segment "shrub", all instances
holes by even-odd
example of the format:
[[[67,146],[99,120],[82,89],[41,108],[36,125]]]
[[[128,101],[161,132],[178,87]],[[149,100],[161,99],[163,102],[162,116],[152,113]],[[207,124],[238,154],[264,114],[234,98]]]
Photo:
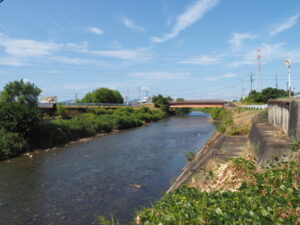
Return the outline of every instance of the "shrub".
[[[250,128],[246,126],[240,126],[234,125],[234,127],[233,125],[227,133],[227,135],[233,136],[236,135],[245,135],[249,134]]]
[[[237,160],[233,163],[240,169],[253,178],[244,182],[238,191],[234,192],[229,191],[221,192],[201,192],[193,188],[183,187],[171,193],[166,194],[162,199],[154,203],[152,207],[144,209],[137,213],[135,224],[153,224],[176,225],[205,224],[300,224],[300,210],[299,206],[300,196],[300,192],[299,187],[300,183],[299,178],[300,168],[296,167],[295,162],[285,163],[281,163],[271,166],[265,170],[257,171],[254,164],[245,160]]]
[[[64,118],[68,117],[67,116],[67,110],[62,104],[58,104],[56,107],[56,111],[58,115]]]
[[[19,134],[5,131],[6,130],[1,129],[0,132],[0,160],[2,160],[10,158],[19,154],[24,151],[25,151],[26,147],[26,142],[24,138]]]
[[[62,145],[74,140],[95,135],[99,133],[109,132],[113,129],[124,129],[142,125],[142,121],[150,120],[150,121],[162,118],[165,114],[160,111],[153,111],[147,108],[143,108],[136,110],[130,107],[125,107],[115,110],[116,111],[101,109],[89,110],[89,113],[86,113],[68,120],[64,119],[55,119],[48,123],[37,125],[30,133],[29,140],[31,145],[35,148],[46,148],[53,147],[57,145]]]

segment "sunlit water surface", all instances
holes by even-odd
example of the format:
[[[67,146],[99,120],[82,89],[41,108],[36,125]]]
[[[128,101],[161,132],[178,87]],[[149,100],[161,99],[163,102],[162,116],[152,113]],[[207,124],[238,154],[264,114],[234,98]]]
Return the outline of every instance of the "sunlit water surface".
[[[123,224],[132,220],[135,211],[142,207],[149,206],[152,201],[159,199],[168,188],[171,182],[179,175],[181,170],[186,163],[184,152],[196,151],[204,144],[214,131],[214,125],[210,122],[207,114],[199,112],[194,112],[190,115],[173,117],[153,123],[149,126],[141,127],[97,138],[87,144],[78,144],[56,150],[34,154],[33,158],[23,156],[7,161],[0,162],[0,224],[35,225],[60,225],[64,224],[81,225],[97,224],[97,217],[101,215],[107,217],[114,216]],[[133,184],[138,184],[143,188],[136,188]]]

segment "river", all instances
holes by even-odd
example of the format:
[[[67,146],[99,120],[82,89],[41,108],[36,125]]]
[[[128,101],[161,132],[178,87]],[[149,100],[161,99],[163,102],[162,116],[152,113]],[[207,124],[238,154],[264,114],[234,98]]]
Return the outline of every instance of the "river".
[[[116,216],[122,225],[132,220],[135,211],[142,207],[149,206],[151,202],[160,198],[180,172],[186,163],[184,152],[197,151],[207,141],[214,131],[214,125],[210,122],[208,114],[200,112],[194,112],[186,116],[176,116],[153,123],[147,126],[132,129],[97,138],[88,143],[82,144],[74,144],[67,147],[36,154],[31,159],[27,156],[22,156],[6,161],[0,162],[0,224],[7,225],[86,225],[97,224],[97,217],[101,215],[107,217]]]

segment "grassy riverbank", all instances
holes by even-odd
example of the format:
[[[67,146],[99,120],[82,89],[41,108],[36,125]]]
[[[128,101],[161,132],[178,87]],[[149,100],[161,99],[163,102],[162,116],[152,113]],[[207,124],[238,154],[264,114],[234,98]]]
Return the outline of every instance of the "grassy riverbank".
[[[298,202],[300,201],[300,177],[299,179],[300,170],[294,162],[287,162],[277,163],[264,168],[257,168],[255,162],[255,156],[251,153],[250,146],[247,147],[247,133],[240,132],[240,127],[247,127],[252,124],[252,120],[259,112],[255,110],[237,109],[211,109],[206,112],[210,112],[213,119],[218,119],[220,126],[225,129],[218,130],[226,136],[218,152],[215,156],[205,162],[202,167],[195,170],[186,184],[170,193],[165,194],[162,199],[154,203],[151,208],[145,208],[136,213],[136,217],[133,223],[138,225],[143,224],[185,225],[196,224],[300,224],[300,210]],[[264,115],[262,119],[266,116],[263,111],[260,115]],[[238,146],[239,143],[246,146]],[[232,132],[235,130],[239,130],[239,132]],[[234,137],[231,135],[239,135]]]
[[[120,130],[140,126],[146,123],[159,120],[167,116],[166,114],[160,110],[152,110],[146,107],[143,107],[136,109],[129,107],[125,107],[116,110],[94,109],[75,117],[68,119],[57,118],[47,122],[41,122],[33,127],[29,134],[25,137],[15,134],[10,134],[12,135],[5,134],[0,137],[1,152],[0,153],[0,160],[8,159],[24,152],[36,149],[44,149],[63,145],[78,139],[93,136],[97,134],[106,133],[116,130]]]
[[[220,190],[216,184],[222,178],[212,173],[205,179],[212,181],[211,183],[214,188],[210,191],[202,191],[198,189],[187,187],[183,187],[171,193],[166,194],[161,200],[154,203],[152,207],[144,209],[137,213],[135,224],[191,225],[192,224],[300,224],[300,207],[299,209],[300,194],[299,187],[300,183],[299,176],[300,170],[293,162],[274,165],[259,171],[256,169],[254,161],[238,158],[233,160],[227,168],[226,173],[223,170],[223,176],[229,176],[225,174],[234,174],[227,179],[228,187],[232,187],[237,179],[239,179],[239,187],[236,191],[228,190],[231,188]]]

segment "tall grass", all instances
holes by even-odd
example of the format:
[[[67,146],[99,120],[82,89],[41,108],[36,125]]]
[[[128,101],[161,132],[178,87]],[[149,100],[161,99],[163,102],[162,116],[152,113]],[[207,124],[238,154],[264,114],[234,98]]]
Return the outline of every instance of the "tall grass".
[[[130,128],[140,126],[146,122],[156,121],[166,116],[162,111],[152,110],[146,107],[142,107],[136,110],[130,107],[126,107],[115,110],[95,109],[91,110],[87,113],[85,113],[71,119],[55,119],[48,123],[40,124],[33,129],[29,136],[29,143],[32,148],[47,148],[65,144],[72,141],[82,138],[93,136],[97,134],[110,132],[113,130],[117,130]]]

